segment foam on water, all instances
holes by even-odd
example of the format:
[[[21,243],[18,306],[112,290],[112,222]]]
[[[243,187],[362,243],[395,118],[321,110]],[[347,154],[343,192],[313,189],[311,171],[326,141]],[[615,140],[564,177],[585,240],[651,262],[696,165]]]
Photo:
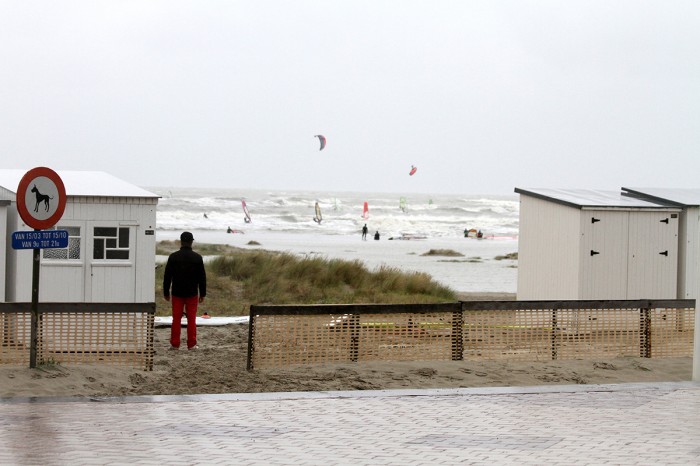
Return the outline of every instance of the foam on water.
[[[503,236],[518,236],[518,200],[516,196],[464,196],[413,194],[381,194],[251,191],[168,188],[150,188],[162,196],[158,206],[158,229],[163,230],[202,230],[225,231],[227,227],[248,232],[303,232],[327,235],[348,235],[359,231],[366,222],[371,232],[378,231],[385,237],[417,234],[432,237],[461,237],[465,228],[480,228],[486,235]],[[253,222],[245,224],[240,199],[245,199]],[[313,222],[315,202],[319,202],[323,215],[321,224]],[[366,200],[369,204],[369,220],[362,219],[362,205]],[[407,208],[405,212],[399,208],[400,197],[407,199]]]

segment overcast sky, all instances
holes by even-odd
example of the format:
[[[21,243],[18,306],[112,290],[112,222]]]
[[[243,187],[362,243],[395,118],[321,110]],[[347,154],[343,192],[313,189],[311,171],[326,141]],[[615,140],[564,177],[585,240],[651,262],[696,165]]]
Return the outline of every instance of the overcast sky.
[[[515,187],[564,187],[617,189],[621,186],[700,188],[700,3],[696,0],[441,1],[437,0],[146,1],[18,1],[0,0],[0,167],[105,171],[140,186],[230,187],[287,190],[485,194],[512,194]],[[320,153],[316,134],[326,135],[327,147]],[[419,170],[409,177],[412,164]]]

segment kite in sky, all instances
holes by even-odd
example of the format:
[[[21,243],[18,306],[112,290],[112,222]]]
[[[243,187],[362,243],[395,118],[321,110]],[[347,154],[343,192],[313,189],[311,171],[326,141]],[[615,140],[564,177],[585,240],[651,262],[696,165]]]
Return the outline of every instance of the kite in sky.
[[[322,150],[325,148],[326,144],[326,140],[325,136],[321,135],[316,135],[313,137],[315,137],[319,138],[320,146],[320,150]]]
[[[409,175],[412,176],[416,173],[417,169],[418,168],[412,165],[410,170]]]

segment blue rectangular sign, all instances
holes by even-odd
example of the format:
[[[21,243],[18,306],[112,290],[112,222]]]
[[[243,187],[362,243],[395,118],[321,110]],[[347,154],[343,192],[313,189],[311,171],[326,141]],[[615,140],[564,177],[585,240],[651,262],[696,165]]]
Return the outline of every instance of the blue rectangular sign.
[[[12,249],[37,249],[60,248],[64,248],[68,247],[69,237],[68,231],[64,230],[40,230],[36,231],[21,231],[13,232],[12,237]]]

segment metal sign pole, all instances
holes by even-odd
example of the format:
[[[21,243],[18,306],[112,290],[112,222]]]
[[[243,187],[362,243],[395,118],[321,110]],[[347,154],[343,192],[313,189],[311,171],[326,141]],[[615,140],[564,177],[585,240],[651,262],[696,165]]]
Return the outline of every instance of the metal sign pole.
[[[33,249],[32,295],[31,316],[30,368],[36,368],[41,326],[41,315],[38,308],[40,267],[40,249],[45,248],[68,247],[66,242],[50,241],[57,238],[45,237],[36,232],[53,227],[60,219],[65,211],[66,199],[65,187],[59,175],[48,167],[36,167],[27,172],[21,179],[16,192],[17,211],[26,225],[34,229],[34,234],[30,237],[21,232],[13,233],[13,249]],[[68,240],[67,232],[62,239]]]
[[[36,368],[37,362],[37,353],[39,334],[40,315],[38,307],[39,293],[40,265],[40,253],[41,249],[34,247],[33,253],[32,293],[31,314],[31,333],[30,356],[30,368]]]

